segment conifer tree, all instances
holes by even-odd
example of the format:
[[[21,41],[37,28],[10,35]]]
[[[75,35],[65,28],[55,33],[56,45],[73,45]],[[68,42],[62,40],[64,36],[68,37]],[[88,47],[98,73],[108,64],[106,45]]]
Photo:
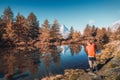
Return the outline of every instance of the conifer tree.
[[[83,35],[86,36],[91,36],[91,26],[90,28],[89,24],[87,24],[84,30]]]
[[[113,39],[114,40],[120,40],[120,26],[119,26],[116,31],[115,30],[111,36]]]
[[[0,16],[0,41],[2,41],[2,37],[4,32],[4,27],[2,18]]]
[[[3,19],[5,23],[11,21],[13,21],[13,13],[10,7],[8,7],[4,10],[3,15]]]
[[[25,41],[23,42],[29,41],[28,33],[29,35],[28,30],[29,30],[26,18],[24,16],[19,13],[18,14],[16,17],[16,22],[14,26],[14,31],[15,37],[14,35],[15,39],[16,37],[15,42],[20,42]]]
[[[91,28],[91,36],[94,37],[97,35],[97,28],[93,25]]]
[[[60,38],[59,27],[58,21],[55,19],[53,24],[51,28],[51,37],[52,39],[56,39]]]
[[[13,28],[13,13],[10,7],[9,7],[5,8],[5,9],[3,13],[2,24],[1,23],[2,27],[4,27],[2,32],[3,32],[2,36],[3,40],[7,43],[4,44],[9,44],[10,46],[13,42],[14,31]]]
[[[41,30],[41,36],[40,34],[41,41],[46,42],[47,40],[47,43],[50,39],[50,25],[48,20],[46,19],[42,25]]]
[[[106,28],[103,27],[102,29],[98,29],[97,32],[96,39],[104,44],[105,42],[106,44],[109,40],[109,38],[107,34]]]
[[[69,38],[72,38],[73,32],[74,34],[74,30],[73,26],[71,26],[70,31]]]
[[[38,38],[39,30],[39,23],[34,13],[32,12],[31,12],[28,17],[27,20],[28,25],[29,29],[29,36],[31,39],[35,39]]]
[[[80,39],[81,33],[77,31],[75,31],[72,36],[72,38],[74,41],[78,41]]]

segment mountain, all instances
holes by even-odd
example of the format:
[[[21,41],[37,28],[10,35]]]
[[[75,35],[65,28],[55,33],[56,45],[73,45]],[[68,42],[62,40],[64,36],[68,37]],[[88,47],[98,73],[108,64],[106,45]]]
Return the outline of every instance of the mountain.
[[[113,22],[109,27],[113,32],[117,30],[120,26],[120,20]]]
[[[62,38],[67,39],[69,37],[69,33],[70,33],[67,27],[63,24],[60,26],[60,34],[64,37]]]

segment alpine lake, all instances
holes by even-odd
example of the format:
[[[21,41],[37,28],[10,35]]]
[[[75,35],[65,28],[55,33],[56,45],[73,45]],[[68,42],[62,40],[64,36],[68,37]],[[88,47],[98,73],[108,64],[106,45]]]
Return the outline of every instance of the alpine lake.
[[[5,80],[6,76],[7,77],[10,79],[8,80],[29,80],[40,79],[47,76],[59,74],[64,74],[64,70],[67,69],[85,69],[89,68],[88,62],[88,58],[83,45],[77,44],[72,44],[68,45],[63,45],[59,46],[51,45],[41,45],[40,48],[32,47],[23,47],[25,48],[20,47],[14,48],[10,48],[0,49],[0,80]],[[9,75],[9,77],[7,76]]]

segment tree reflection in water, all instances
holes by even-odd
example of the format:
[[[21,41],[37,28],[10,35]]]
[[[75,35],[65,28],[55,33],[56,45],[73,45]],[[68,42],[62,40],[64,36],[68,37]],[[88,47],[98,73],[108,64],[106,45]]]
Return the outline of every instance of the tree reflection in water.
[[[57,51],[57,46],[53,45],[45,46],[47,45],[43,46],[40,47],[42,57],[41,55],[42,60],[43,58],[44,64],[45,64],[48,69],[52,60],[56,66],[58,65],[60,60],[58,59],[60,59],[58,49]]]
[[[38,54],[40,54],[39,50],[36,48],[32,48],[28,49],[24,48],[23,49],[19,47],[20,48],[12,48],[8,49],[0,50],[1,55],[0,62],[0,73],[4,73],[6,78],[6,80],[14,80],[13,77],[15,78],[14,75],[15,76],[20,77],[23,73],[29,69],[32,74],[35,74],[37,71],[38,64],[36,64],[34,63],[38,60],[39,62],[39,58]]]
[[[72,57],[74,54],[78,54],[81,50],[82,48],[80,44],[70,44],[69,46]]]
[[[70,50],[70,54],[72,55],[80,53],[81,49],[81,48],[80,44],[73,44],[69,45],[69,46],[65,48],[65,46],[58,46],[60,47],[53,45],[42,45],[37,48],[35,47],[20,47],[5,49],[0,50],[0,73],[1,73],[5,74],[6,80],[20,80],[18,79],[25,80],[33,80],[34,78],[36,79],[40,78],[40,79],[45,76],[47,75],[48,76],[54,71],[56,70],[59,71],[59,68],[56,68],[61,66],[60,62],[61,60],[61,53],[65,53],[65,54],[67,53],[66,50]],[[45,66],[42,65],[44,64]],[[47,72],[44,71],[46,70]],[[57,69],[54,69],[55,68]]]

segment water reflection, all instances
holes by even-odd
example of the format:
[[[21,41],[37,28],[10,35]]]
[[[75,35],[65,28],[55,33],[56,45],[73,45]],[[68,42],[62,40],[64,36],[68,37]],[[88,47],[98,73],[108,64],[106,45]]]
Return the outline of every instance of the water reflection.
[[[35,64],[36,61],[40,59],[39,58],[38,54],[40,53],[38,49],[35,48],[31,49],[22,49],[22,51],[19,47],[18,49],[14,48],[15,49],[8,49],[0,50],[0,52],[2,55],[0,59],[0,73],[4,73],[5,75],[6,80],[8,78],[12,79],[10,80],[15,80],[13,79],[14,75],[16,75],[17,77],[16,78],[20,76],[17,76],[17,75],[17,74],[21,75],[26,71],[29,69],[32,74],[36,73],[38,68],[38,64]]]
[[[78,54],[81,50],[81,45],[79,44],[71,44],[70,46],[69,44],[71,54],[73,57],[74,54]]]
[[[59,63],[60,59],[60,54],[59,56],[60,52],[60,50],[59,52],[57,46],[53,45],[48,45],[50,46],[44,46],[40,47],[41,52],[41,56],[40,57],[43,61],[46,67],[49,68],[51,61],[53,61],[56,67]]]
[[[5,49],[0,50],[0,79],[7,80],[29,80],[40,79],[43,77],[48,76],[52,74],[64,73],[64,69],[73,68],[80,68],[84,67],[83,63],[87,63],[87,57],[81,58],[79,57],[85,55],[84,51],[81,52],[82,48],[80,44],[76,44],[72,45],[57,46],[53,45],[42,45],[38,47],[40,48],[32,47],[25,47],[27,48],[21,47]],[[73,56],[76,55],[78,56]]]

